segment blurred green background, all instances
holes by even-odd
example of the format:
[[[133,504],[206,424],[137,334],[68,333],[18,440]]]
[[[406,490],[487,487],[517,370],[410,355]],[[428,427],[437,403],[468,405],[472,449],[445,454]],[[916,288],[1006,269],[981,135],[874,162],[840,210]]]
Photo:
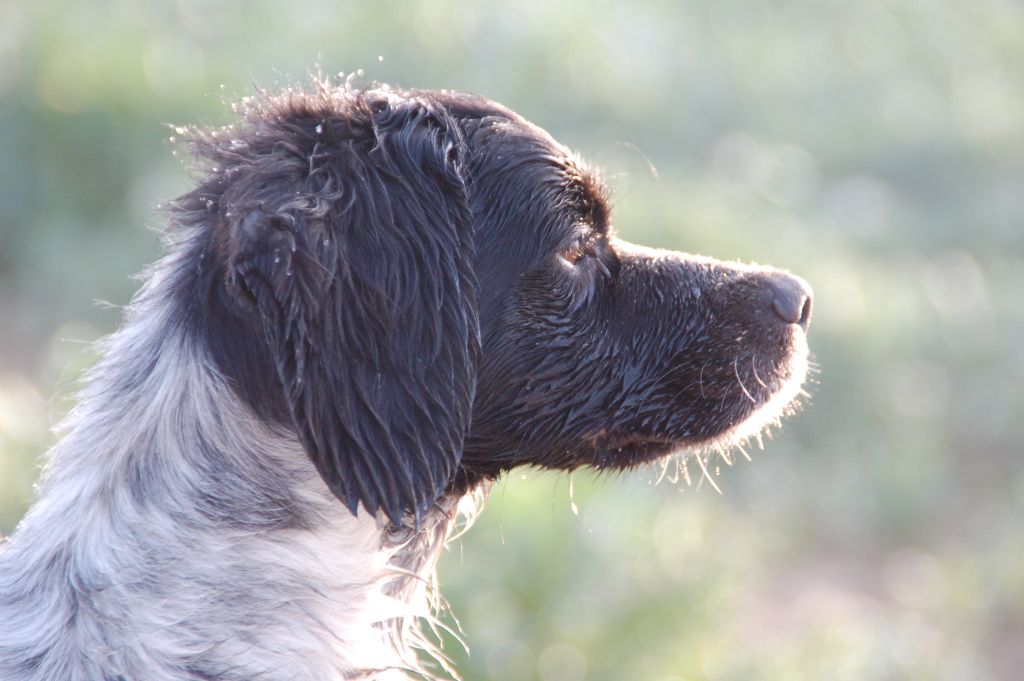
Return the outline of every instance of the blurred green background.
[[[1024,4],[1016,0],[666,0],[658,2],[305,2],[205,0],[7,0],[0,4],[0,532],[10,532],[29,503],[50,428],[71,405],[76,377],[94,358],[87,343],[111,331],[138,283],[130,277],[158,255],[156,206],[189,186],[187,160],[175,157],[167,124],[227,122],[226,102],[250,93],[253,82],[269,87],[304,80],[317,64],[326,72],[366,70],[366,77],[407,86],[472,90],[511,106],[605,169],[616,196],[615,223],[627,240],[775,265],[801,273],[817,289],[810,341],[819,367],[808,408],[747,461],[723,469],[714,489],[662,481],[653,472],[598,480],[583,472],[568,476],[518,473],[498,486],[478,523],[442,561],[442,587],[466,632],[472,654],[447,646],[466,679],[566,681],[893,680],[1020,680],[1024,671],[1024,139]]]

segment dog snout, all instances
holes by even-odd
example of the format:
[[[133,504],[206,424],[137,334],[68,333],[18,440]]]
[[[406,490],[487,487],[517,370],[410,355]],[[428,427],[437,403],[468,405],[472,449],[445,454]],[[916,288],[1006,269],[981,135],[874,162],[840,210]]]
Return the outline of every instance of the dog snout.
[[[811,287],[802,277],[780,272],[768,277],[767,286],[771,294],[771,304],[772,310],[777,317],[787,324],[797,324],[806,332],[809,326],[811,317],[813,292]]]

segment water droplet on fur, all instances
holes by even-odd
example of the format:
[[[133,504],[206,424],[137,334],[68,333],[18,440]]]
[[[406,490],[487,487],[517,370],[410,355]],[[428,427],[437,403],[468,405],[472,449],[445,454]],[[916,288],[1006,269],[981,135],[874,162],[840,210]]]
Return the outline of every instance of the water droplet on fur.
[[[323,246],[328,246],[329,244],[329,239],[324,238],[322,242]]]
[[[183,135],[187,133],[187,129],[185,127],[181,126],[177,126],[173,128],[174,132],[179,135]]]
[[[214,205],[214,201],[211,199],[207,199],[205,203],[207,209],[211,209]]]
[[[273,257],[273,262],[276,264],[280,263],[281,258],[280,257],[280,256],[275,255],[274,259]]]
[[[319,124],[315,127],[315,131],[318,135],[323,133],[323,129],[323,123]]]

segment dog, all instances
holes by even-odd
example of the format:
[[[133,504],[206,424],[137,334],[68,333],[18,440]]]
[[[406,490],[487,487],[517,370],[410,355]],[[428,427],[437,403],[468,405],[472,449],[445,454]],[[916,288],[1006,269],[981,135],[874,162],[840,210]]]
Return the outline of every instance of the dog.
[[[606,190],[597,174],[540,128],[500,105],[474,95],[320,82],[278,93],[259,92],[236,107],[237,121],[221,129],[180,129],[199,160],[196,187],[168,206],[167,255],[155,265],[87,378],[38,485],[38,500],[0,551],[0,680],[95,681],[402,679],[449,673],[416,655],[428,645],[418,623],[431,617],[438,554],[467,501],[482,499],[490,482],[513,468],[625,470],[677,453],[726,449],[778,422],[799,400],[807,371],[811,290],[804,280],[783,271],[637,246],[615,237]]]

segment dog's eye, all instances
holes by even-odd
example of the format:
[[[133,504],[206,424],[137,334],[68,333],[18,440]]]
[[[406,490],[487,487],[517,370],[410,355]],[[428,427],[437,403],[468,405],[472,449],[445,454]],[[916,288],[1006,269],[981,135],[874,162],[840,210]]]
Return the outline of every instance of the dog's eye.
[[[559,255],[563,260],[572,265],[574,265],[585,258],[594,255],[595,239],[589,235],[579,237],[567,248],[561,251]]]

